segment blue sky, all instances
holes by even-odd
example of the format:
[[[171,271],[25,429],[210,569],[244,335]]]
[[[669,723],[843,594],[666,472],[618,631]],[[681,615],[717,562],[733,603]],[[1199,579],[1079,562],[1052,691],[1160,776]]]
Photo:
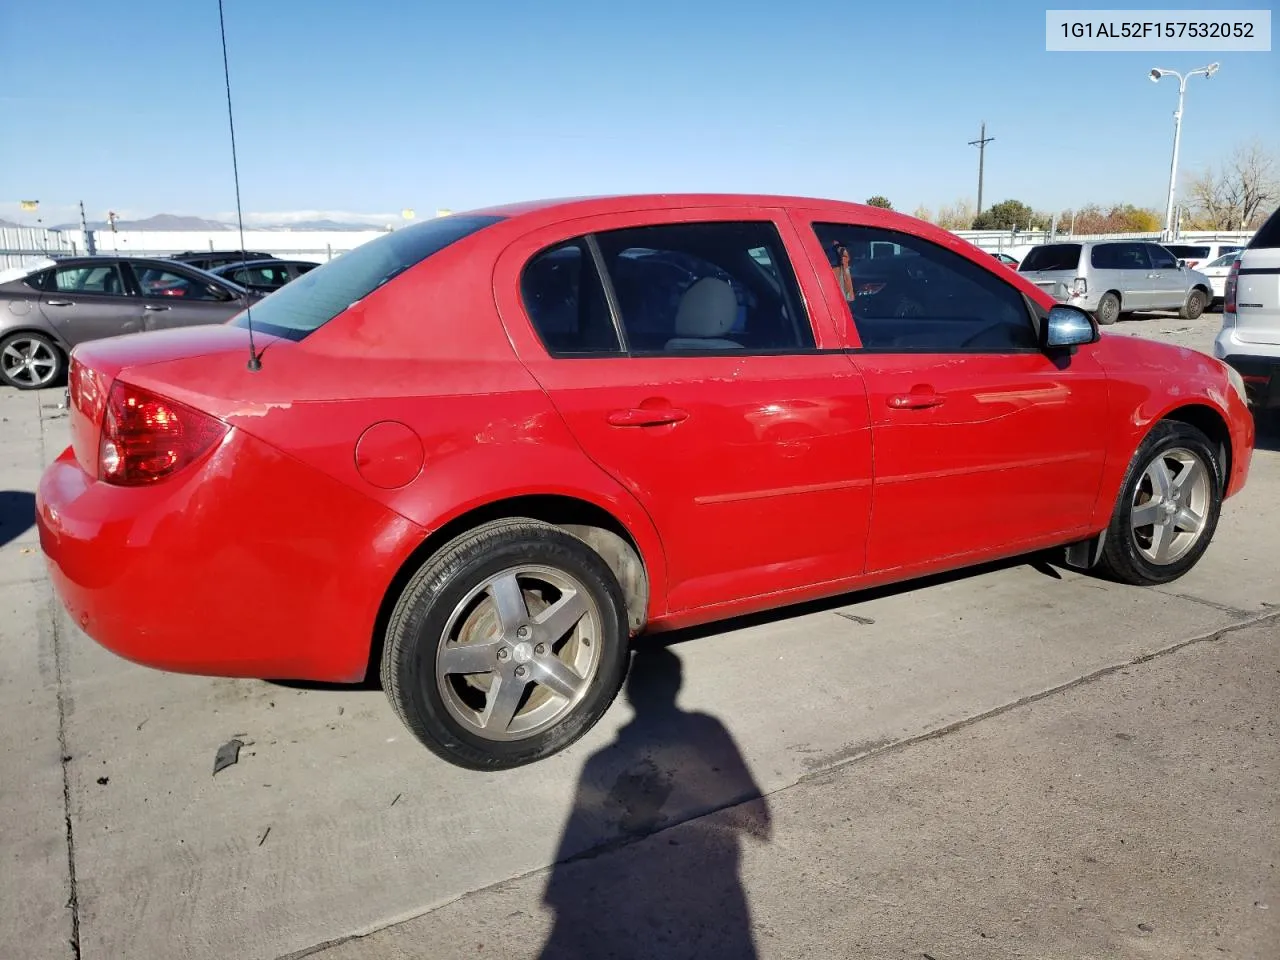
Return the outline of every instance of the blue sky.
[[[1220,74],[1189,86],[1181,169],[1219,162],[1234,145],[1255,137],[1280,159],[1280,53],[1046,53],[1043,4],[942,2],[850,3],[654,0],[633,4],[570,0],[459,2],[455,0],[225,0],[244,210],[261,214],[459,210],[509,200],[599,193],[690,190],[782,192],[860,200],[879,192],[907,211],[976,196],[977,151],[966,144],[988,122],[985,202],[1015,197],[1042,209],[1124,200],[1163,208],[1177,82],[1150,83],[1146,75],[1153,65],[1183,70],[1221,60]],[[17,199],[40,199],[46,222],[64,219],[80,198],[94,219],[110,208],[134,217],[160,212],[223,216],[234,207],[216,0],[133,0],[107,5],[91,0],[5,0],[0,17],[0,217],[14,219]],[[1268,7],[1257,0],[1124,5],[1128,9]]]

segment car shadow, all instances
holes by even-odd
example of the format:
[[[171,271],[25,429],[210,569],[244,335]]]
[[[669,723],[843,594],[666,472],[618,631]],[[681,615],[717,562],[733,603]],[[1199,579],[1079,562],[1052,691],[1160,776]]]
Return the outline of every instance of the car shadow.
[[[29,491],[10,491],[0,491],[0,547],[5,545],[21,536],[35,525],[35,495]]]
[[[730,631],[765,625],[814,613],[829,612],[847,606],[977,577],[993,572],[1027,566],[1049,578],[1062,580],[1059,570],[1062,550],[1056,549],[1014,557],[877,587],[857,590],[822,599],[791,604],[752,614],[714,621],[710,623],[656,634],[663,645],[670,646]],[[291,689],[323,691],[382,690],[380,676],[381,644],[374,643],[366,676],[356,683],[336,683],[306,680],[268,679],[267,683]]]
[[[614,740],[592,754],[583,766],[543,899],[555,918],[540,960],[574,960],[581,957],[756,958],[751,914],[740,871],[744,842],[768,843],[772,833],[770,807],[724,723],[709,714],[681,709],[676,700],[683,680],[681,658],[667,646],[651,640],[636,645],[625,691],[635,717],[619,730]],[[655,835],[679,824],[684,826],[664,837]],[[601,856],[627,845],[621,856]]]
[[[1255,411],[1255,424],[1256,430],[1255,449],[1276,452],[1280,452],[1280,410]]]

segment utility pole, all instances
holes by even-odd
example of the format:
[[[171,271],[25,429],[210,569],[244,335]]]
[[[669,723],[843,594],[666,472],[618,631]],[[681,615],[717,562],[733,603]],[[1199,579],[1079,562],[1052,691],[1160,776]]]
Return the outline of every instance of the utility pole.
[[[984,120],[981,125],[980,138],[974,141],[970,141],[969,145],[977,146],[979,150],[979,160],[978,191],[976,215],[981,214],[983,207],[984,158],[986,144],[995,139],[986,137]]]

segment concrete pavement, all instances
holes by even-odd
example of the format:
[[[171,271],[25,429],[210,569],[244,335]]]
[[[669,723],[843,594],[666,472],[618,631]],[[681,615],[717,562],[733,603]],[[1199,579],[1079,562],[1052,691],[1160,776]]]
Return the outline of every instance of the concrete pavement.
[[[1014,894],[1049,904],[1059,881],[1033,869],[1036,848],[1082,842],[1080,820],[1068,817],[1056,836],[1030,787],[1084,768],[1106,722],[1122,733],[1155,721],[1173,749],[1221,749],[1226,760],[1276,770],[1272,726],[1222,736],[1244,698],[1277,706],[1275,674],[1263,657],[1276,635],[1280,454],[1261,450],[1247,491],[1228,504],[1213,548],[1188,578],[1158,590],[1129,589],[1026,561],[684,635],[673,648],[682,676],[675,701],[620,700],[597,729],[567,752],[530,768],[489,776],[449,768],[416,745],[394,718],[380,691],[311,688],[161,674],[120,661],[83,637],[51,600],[31,529],[0,528],[0,754],[5,759],[0,787],[0,944],[21,944],[23,957],[274,958],[323,948],[337,957],[482,955],[537,956],[551,916],[536,903],[550,863],[629,837],[657,835],[592,861],[668,883],[675,873],[741,875],[717,900],[754,919],[762,954],[983,956],[951,926]],[[67,443],[58,390],[39,395],[0,393],[5,517],[19,516],[39,471]],[[1169,920],[1121,939],[1121,914],[1104,915],[1107,940],[1054,914],[1051,923],[988,954],[1165,956],[1202,953],[1194,932]],[[1108,833],[1151,834],[1154,801],[1135,788],[1158,779],[1187,803],[1237,797],[1134,754],[1124,776],[1099,768],[1085,806]],[[1177,869],[1215,870],[1225,884],[1274,838],[1275,803],[1262,791],[1250,795],[1256,817],[1235,820],[1238,844],[1185,820]],[[772,842],[693,843],[698,856],[665,864],[643,851],[738,817],[750,833],[759,804],[714,811],[761,794],[775,811]],[[1072,687],[1080,678],[1225,630],[1231,634],[1132,668],[1132,696],[1100,700],[1109,680]],[[1144,917],[1219,909],[1192,884],[1163,888],[1152,878]],[[1042,716],[1061,702],[1076,704],[1053,752],[1025,716]],[[1233,916],[1240,957],[1275,914],[1259,908]],[[1212,339],[1216,318],[1197,321],[1148,321],[1161,336]],[[961,912],[936,912],[934,948],[900,935],[945,898]],[[212,776],[214,751],[232,736],[246,742],[238,763]],[[1098,868],[1093,903],[1130,890],[1114,870]],[[569,902],[599,880],[589,872],[557,872]],[[1183,664],[1185,691],[1151,679],[1166,664]],[[887,747],[996,713],[946,737],[886,751]],[[653,689],[672,683],[672,659],[656,655]],[[744,923],[720,922],[719,944],[740,944]],[[931,857],[930,823],[948,851],[944,872]],[[931,809],[914,789],[922,777],[946,803]],[[1253,659],[1202,657],[1237,645],[1254,650]],[[1007,713],[1007,707],[1061,686],[1063,692]],[[866,858],[881,866],[872,874],[853,868]],[[842,888],[848,903],[838,910],[829,894]],[[1172,694],[1199,699],[1195,713]],[[1274,874],[1251,882],[1276,890]],[[845,836],[817,826],[844,823]],[[977,842],[993,830],[1003,843]]]

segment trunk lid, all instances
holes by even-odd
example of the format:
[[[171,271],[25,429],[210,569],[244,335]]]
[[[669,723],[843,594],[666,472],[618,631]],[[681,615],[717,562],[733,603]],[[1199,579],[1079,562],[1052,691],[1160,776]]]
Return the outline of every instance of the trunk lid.
[[[73,349],[68,377],[68,405],[72,448],[81,467],[92,476],[98,476],[100,430],[109,392],[116,379],[126,372],[174,361],[203,360],[210,364],[225,365],[230,378],[236,370],[248,377],[249,341],[248,331],[240,327],[225,325],[204,325],[88,341]],[[191,395],[176,383],[164,393],[173,399],[192,403]],[[259,332],[254,337],[258,354],[280,341]],[[196,402],[195,407],[207,409],[207,405]],[[132,375],[126,378],[131,381],[139,378]]]

